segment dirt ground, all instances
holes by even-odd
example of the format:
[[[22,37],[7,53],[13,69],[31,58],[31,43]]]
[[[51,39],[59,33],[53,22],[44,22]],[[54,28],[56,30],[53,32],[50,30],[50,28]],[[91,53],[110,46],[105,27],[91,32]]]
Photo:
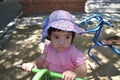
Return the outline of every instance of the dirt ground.
[[[28,62],[33,60],[40,55],[40,52],[38,44],[41,38],[41,26],[37,26],[37,25],[35,26],[17,26],[16,30],[13,33],[13,34],[5,44],[0,52],[0,80],[31,80],[31,78],[34,74],[18,69],[13,66],[17,64],[21,64],[24,62]],[[92,44],[92,40],[93,34],[84,34],[80,37],[77,37],[74,42],[74,43],[78,49],[79,49],[83,52],[85,56],[85,60],[87,65],[88,71],[88,73],[86,77],[89,80],[120,80],[120,56],[118,56],[110,49],[107,46],[103,47],[94,47],[96,48],[92,49],[92,52],[96,57],[101,64],[102,65],[101,69],[89,56],[88,58],[88,54],[87,54],[89,46]],[[101,34],[101,38],[104,38],[108,36],[119,35],[120,35],[120,22],[112,22],[114,26],[114,28],[109,28],[105,27],[102,31]],[[119,50],[120,50],[120,46],[116,46]]]

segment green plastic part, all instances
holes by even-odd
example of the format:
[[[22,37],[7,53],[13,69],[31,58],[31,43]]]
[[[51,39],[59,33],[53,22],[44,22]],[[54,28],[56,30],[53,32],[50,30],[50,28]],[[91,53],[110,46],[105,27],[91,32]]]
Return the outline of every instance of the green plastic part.
[[[44,77],[42,76],[46,76],[45,75],[49,77],[50,79],[47,80],[55,80],[55,78],[57,78],[61,79],[62,77],[62,75],[60,73],[52,72],[46,69],[40,69],[34,68],[33,67],[32,72],[36,73],[34,77],[33,76],[32,80],[40,80]],[[75,80],[86,80],[88,79],[82,78],[75,78]]]
[[[32,79],[33,80],[41,80],[42,78],[45,74],[49,75],[50,74],[46,74],[50,72],[46,69],[43,69],[38,72],[36,74]],[[37,71],[39,70],[35,70],[33,71]]]

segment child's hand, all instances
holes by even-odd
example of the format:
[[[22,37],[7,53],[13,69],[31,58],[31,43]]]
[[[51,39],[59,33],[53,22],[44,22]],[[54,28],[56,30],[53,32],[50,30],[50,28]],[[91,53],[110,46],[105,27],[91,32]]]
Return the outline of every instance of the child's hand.
[[[35,64],[31,63],[23,63],[22,66],[23,69],[27,71],[31,71],[33,67],[34,68],[37,68]]]
[[[65,80],[74,80],[77,76],[77,74],[71,71],[66,71],[62,73],[62,79]]]

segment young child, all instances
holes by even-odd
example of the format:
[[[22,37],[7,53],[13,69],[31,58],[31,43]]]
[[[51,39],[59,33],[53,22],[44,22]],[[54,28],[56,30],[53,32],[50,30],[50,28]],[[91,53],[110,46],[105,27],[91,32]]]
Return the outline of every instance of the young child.
[[[50,39],[50,43],[45,44],[44,50],[42,55],[32,62],[28,63],[23,63],[22,66],[23,69],[29,71],[34,67],[35,68],[45,67],[47,69],[51,71],[57,72],[62,74],[62,79],[65,80],[74,80],[76,76],[77,77],[84,77],[86,75],[87,71],[86,65],[84,61],[84,57],[81,51],[78,50],[72,43],[74,38],[76,34],[81,34],[82,32],[82,31],[74,22],[73,16],[69,12],[62,10],[57,10],[53,12],[52,12],[50,16],[49,15],[49,20],[47,25],[46,26],[46,31],[45,29],[46,35],[44,35],[49,41]]]

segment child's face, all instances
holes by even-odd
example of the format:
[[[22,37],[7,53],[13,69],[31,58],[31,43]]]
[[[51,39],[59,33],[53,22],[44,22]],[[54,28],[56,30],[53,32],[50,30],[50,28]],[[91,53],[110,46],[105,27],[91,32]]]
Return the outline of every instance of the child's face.
[[[51,42],[54,48],[58,50],[58,51],[62,51],[69,47],[71,44],[72,37],[72,33],[71,32],[61,31],[55,31],[51,33]]]

